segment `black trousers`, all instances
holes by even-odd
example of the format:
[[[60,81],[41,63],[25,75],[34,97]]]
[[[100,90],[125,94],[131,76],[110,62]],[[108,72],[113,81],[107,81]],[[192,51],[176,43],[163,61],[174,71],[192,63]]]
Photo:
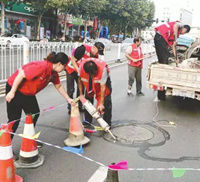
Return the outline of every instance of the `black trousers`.
[[[7,109],[8,123],[13,121],[16,120],[17,120],[14,124],[12,130],[13,128],[13,132],[17,132],[16,131],[19,125],[20,119],[22,114],[22,110],[24,111],[26,115],[29,114],[34,115],[33,119],[34,125],[35,126],[38,119],[40,110],[39,107],[36,97],[37,96],[30,96],[24,95],[18,91],[16,91],[15,96],[11,101],[9,104],[7,101]],[[6,94],[11,90],[11,86],[8,84],[6,84]],[[13,139],[13,136],[12,137]]]
[[[77,85],[77,89],[76,96],[77,98],[80,94],[78,86],[78,76],[76,72],[71,73],[73,74],[68,74],[67,72],[66,77],[66,81],[67,93],[71,99],[72,98],[73,98],[74,93],[75,89],[75,81]],[[82,104],[79,100],[78,105],[79,103],[79,110],[82,110]],[[71,106],[72,105],[68,104],[68,110],[71,111]]]
[[[111,126],[112,112],[112,104],[111,93],[109,94],[111,95],[106,96],[104,100],[104,108],[105,106],[104,112],[103,119],[107,122],[109,126]],[[85,112],[85,120],[88,122],[92,123],[92,117],[86,110]],[[88,94],[86,92],[85,97],[85,98],[89,100],[93,105],[94,102],[94,96],[92,97]],[[106,84],[110,91],[111,92],[112,92],[110,77],[109,77]],[[97,101],[98,103],[98,100]]]
[[[158,62],[162,64],[168,64],[169,54],[168,45],[164,38],[159,34],[157,32],[154,38],[155,47],[157,56],[158,58]]]

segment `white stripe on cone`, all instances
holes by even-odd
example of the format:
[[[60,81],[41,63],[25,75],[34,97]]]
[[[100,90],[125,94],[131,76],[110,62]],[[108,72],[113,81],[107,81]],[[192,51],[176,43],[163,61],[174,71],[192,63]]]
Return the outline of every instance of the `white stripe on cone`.
[[[36,156],[39,154],[38,149],[37,150],[29,152],[25,152],[21,150],[20,151],[20,156],[23,157],[28,158]]]
[[[32,124],[25,124],[24,128],[25,128],[24,132],[22,133],[26,136],[30,136],[31,137],[35,135],[34,125]]]
[[[12,146],[8,146],[4,147],[0,147],[0,160],[7,160],[13,158]]]

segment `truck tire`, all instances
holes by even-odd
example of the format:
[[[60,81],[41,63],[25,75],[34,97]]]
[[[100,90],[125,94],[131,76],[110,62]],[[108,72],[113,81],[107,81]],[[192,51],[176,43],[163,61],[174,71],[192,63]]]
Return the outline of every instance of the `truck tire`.
[[[157,94],[158,99],[163,101],[167,99],[166,98],[165,91],[158,91]]]
[[[185,53],[185,59],[188,59],[192,57],[192,55],[196,53],[197,54],[199,52],[200,48],[200,43],[198,42],[194,42],[187,50]]]

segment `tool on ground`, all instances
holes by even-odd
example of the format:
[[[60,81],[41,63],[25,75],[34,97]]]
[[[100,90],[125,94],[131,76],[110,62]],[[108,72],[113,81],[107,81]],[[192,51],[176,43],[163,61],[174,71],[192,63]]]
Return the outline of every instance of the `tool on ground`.
[[[103,130],[107,132],[111,135],[114,140],[116,140],[116,138],[112,133],[110,130],[110,126],[107,123],[101,116],[94,106],[93,107],[92,103],[87,100],[87,99],[78,97],[76,100],[76,101],[80,99],[83,105],[88,112],[93,118],[97,120],[97,121],[103,129]]]

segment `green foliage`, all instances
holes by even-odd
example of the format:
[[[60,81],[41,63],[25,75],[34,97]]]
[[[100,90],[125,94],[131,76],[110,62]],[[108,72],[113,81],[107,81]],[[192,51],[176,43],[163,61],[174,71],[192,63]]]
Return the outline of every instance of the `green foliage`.
[[[107,3],[104,10],[103,11],[99,13],[98,17],[99,17],[111,27],[112,27],[111,32],[117,32],[124,31],[125,28],[128,32],[132,32],[135,28],[141,29],[140,30],[150,26],[153,22],[153,20],[155,9],[154,4],[152,1],[148,0],[107,0]]]

